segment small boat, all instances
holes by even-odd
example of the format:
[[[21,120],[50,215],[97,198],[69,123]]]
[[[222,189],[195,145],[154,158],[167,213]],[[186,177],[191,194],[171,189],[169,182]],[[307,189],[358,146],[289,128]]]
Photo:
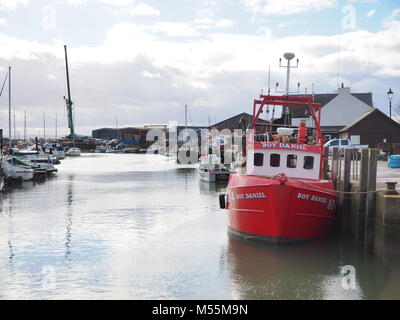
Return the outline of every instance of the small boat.
[[[123,149],[124,151],[124,153],[138,153],[139,149],[140,148],[134,147],[127,147]]]
[[[73,147],[71,148],[69,148],[66,153],[67,156],[72,156],[74,157],[81,156],[81,150],[79,148]]]
[[[28,164],[17,164],[20,162],[15,158],[17,157],[11,157],[7,159],[3,158],[1,160],[1,166],[5,175],[7,179],[16,180],[28,181],[33,179],[34,175],[34,169]]]
[[[98,146],[95,150],[94,152],[97,153],[106,153],[108,149],[106,148],[108,147]]]
[[[200,157],[200,162],[198,170],[199,174],[199,178],[204,181],[211,182],[227,182],[231,173],[230,169],[225,167],[221,162],[220,158],[214,154],[211,155]]]
[[[35,166],[34,170],[36,168],[46,170],[47,173],[54,173],[58,171],[55,167],[54,165],[59,164],[60,164],[60,162],[56,157],[36,156],[28,156],[23,159],[24,160],[30,164],[34,165]]]
[[[59,160],[65,159],[66,155],[64,149],[61,145],[57,145],[53,144],[51,147],[51,145],[47,146],[44,147],[44,152],[49,155],[55,156]]]
[[[250,127],[247,131],[246,162],[243,174],[231,174],[226,194],[220,196],[220,206],[228,211],[228,231],[230,235],[239,237],[249,240],[259,240],[278,244],[295,242],[324,237],[329,234],[334,224],[337,198],[332,179],[328,177],[324,169],[327,165],[328,160],[324,153],[324,139],[320,128],[321,104],[314,103],[312,97],[296,96],[271,96],[261,95],[260,100],[254,100],[253,119]],[[263,134],[258,136],[256,123],[263,109],[270,105],[307,108],[315,123],[315,128],[307,128],[304,122],[298,127],[289,126],[276,129],[278,134],[272,136]]]

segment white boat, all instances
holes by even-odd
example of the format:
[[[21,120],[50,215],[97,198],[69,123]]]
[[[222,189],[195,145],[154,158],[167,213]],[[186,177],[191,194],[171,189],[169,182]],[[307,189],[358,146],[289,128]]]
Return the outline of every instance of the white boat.
[[[66,153],[67,156],[72,156],[74,157],[81,156],[81,150],[79,148],[73,147],[71,149],[70,147]]]
[[[64,150],[61,146],[54,143],[52,144],[53,145],[49,144],[43,147],[43,150],[45,154],[50,155],[55,157],[59,160],[65,159],[66,156]]]
[[[4,174],[7,178],[16,179],[22,179],[23,181],[27,181],[32,180],[34,175],[34,171],[31,167],[27,166],[17,165],[14,160],[14,158],[11,158],[7,159],[3,158],[1,161],[1,166],[3,170]]]
[[[227,182],[231,173],[230,169],[221,164],[220,158],[213,154],[206,156],[200,158],[200,163],[198,171],[199,171],[199,178],[204,181],[211,182]]]
[[[40,156],[28,156],[23,159],[36,166],[40,169],[44,169],[45,170],[49,173],[53,173],[58,171],[55,167],[54,165],[60,163],[58,159],[56,157]]]
[[[127,147],[123,149],[124,153],[138,153],[139,149],[140,148],[134,147]]]
[[[66,156],[64,151],[61,147],[61,149],[56,148],[58,149],[53,149],[50,153],[56,157],[60,160],[65,159]]]

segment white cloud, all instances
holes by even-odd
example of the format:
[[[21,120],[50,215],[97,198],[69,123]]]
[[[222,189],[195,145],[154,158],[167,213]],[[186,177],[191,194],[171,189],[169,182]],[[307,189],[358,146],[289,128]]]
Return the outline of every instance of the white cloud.
[[[214,20],[210,18],[200,18],[202,19],[197,19],[194,21],[195,25],[196,28],[202,30],[223,29],[228,29],[232,27],[235,23],[233,20],[229,19]]]
[[[394,25],[399,24],[398,18],[400,17],[400,8],[393,10],[391,14],[391,15],[384,20],[383,25],[387,28],[389,28]]]
[[[159,32],[164,33],[171,37],[190,36],[196,36],[200,35],[196,28],[187,23],[171,22],[160,22],[150,27],[148,27],[148,29]]]
[[[293,72],[293,83],[298,82],[311,90],[311,82],[316,84],[316,92],[334,91],[337,81],[338,43],[340,38],[342,49],[342,77],[347,85],[366,91],[373,90],[378,86],[367,88],[375,83],[396,82],[400,75],[400,23],[395,21],[379,32],[355,31],[339,35],[325,36],[304,35],[300,36],[274,37],[272,31],[264,27],[257,34],[246,33],[240,34],[230,33],[223,29],[216,33],[203,35],[199,26],[216,27],[218,19],[204,18],[190,23],[179,23],[165,22],[143,25],[132,23],[118,23],[110,29],[101,45],[93,46],[69,47],[69,56],[73,98],[76,102],[79,116],[79,126],[86,127],[95,124],[107,124],[108,110],[113,109],[120,119],[132,119],[132,110],[150,110],[145,112],[135,112],[135,122],[161,122],[180,118],[182,107],[187,102],[193,109],[193,117],[207,122],[209,112],[219,113],[219,119],[241,112],[266,85],[268,64],[272,67],[272,82],[285,82],[284,71],[276,66],[279,58],[289,49],[294,51],[300,60],[300,68]],[[65,93],[65,75],[62,43],[47,44],[19,39],[0,33],[0,66],[12,65],[15,70],[25,70],[15,79],[15,104],[18,109],[26,108],[31,113],[37,112],[37,124],[39,128],[42,108],[50,109],[58,104],[63,112],[62,97]],[[167,38],[165,34],[172,37],[184,36],[189,38]],[[400,10],[392,14],[394,20]],[[372,79],[365,82],[359,79]]]
[[[15,10],[18,6],[23,5],[21,6],[26,6],[29,4],[29,0],[0,0],[0,10],[8,11],[13,10]]]
[[[7,20],[6,20],[2,18],[0,18],[0,25],[6,25],[7,24]]]
[[[141,72],[141,76],[144,78],[153,79],[161,78],[161,74],[159,73],[152,73],[146,70],[145,70]]]
[[[103,4],[119,7],[122,7],[131,5],[135,3],[135,0],[68,0],[69,4],[77,6],[90,2],[97,2]]]
[[[116,13],[119,14],[141,15],[144,16],[158,16],[160,15],[160,11],[148,5],[143,3],[138,4],[130,7],[126,7],[121,9],[116,10]]]
[[[252,13],[257,14],[284,15],[290,15],[310,11],[319,11],[329,9],[336,8],[337,4],[337,0],[275,0],[244,0],[245,4]]]

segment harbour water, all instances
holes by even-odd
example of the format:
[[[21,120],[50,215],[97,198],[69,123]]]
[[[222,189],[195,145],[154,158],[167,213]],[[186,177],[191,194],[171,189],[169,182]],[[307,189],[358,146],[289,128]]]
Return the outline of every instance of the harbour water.
[[[218,194],[223,192],[225,186],[217,186],[199,181],[195,167],[180,167],[166,157],[135,154],[84,154],[79,158],[64,159],[56,176],[43,182],[25,183],[2,195],[0,201],[0,299],[400,299],[400,264],[364,254],[347,243],[335,238],[284,247],[252,245],[228,238],[226,231],[226,213],[218,207]],[[354,282],[344,283],[348,266],[354,267]]]

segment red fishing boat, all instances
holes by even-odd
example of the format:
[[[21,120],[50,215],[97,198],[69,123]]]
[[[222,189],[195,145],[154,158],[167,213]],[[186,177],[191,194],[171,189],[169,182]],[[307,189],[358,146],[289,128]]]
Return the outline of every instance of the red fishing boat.
[[[271,96],[261,95],[260,99],[254,101],[252,122],[246,134],[246,163],[243,174],[239,173],[231,174],[226,193],[220,197],[221,207],[228,210],[228,228],[231,235],[238,236],[251,240],[263,240],[276,243],[289,243],[323,237],[329,234],[334,222],[337,198],[332,180],[327,177],[326,171],[328,159],[324,154],[324,139],[320,129],[321,105],[313,102],[313,97],[293,96]],[[300,123],[299,127],[289,126],[282,126],[276,130],[278,134],[272,135],[265,133],[260,135],[257,131],[257,121],[264,108],[270,105],[277,106],[307,108],[315,126],[308,129],[304,123]],[[271,124],[268,131],[273,131]]]

